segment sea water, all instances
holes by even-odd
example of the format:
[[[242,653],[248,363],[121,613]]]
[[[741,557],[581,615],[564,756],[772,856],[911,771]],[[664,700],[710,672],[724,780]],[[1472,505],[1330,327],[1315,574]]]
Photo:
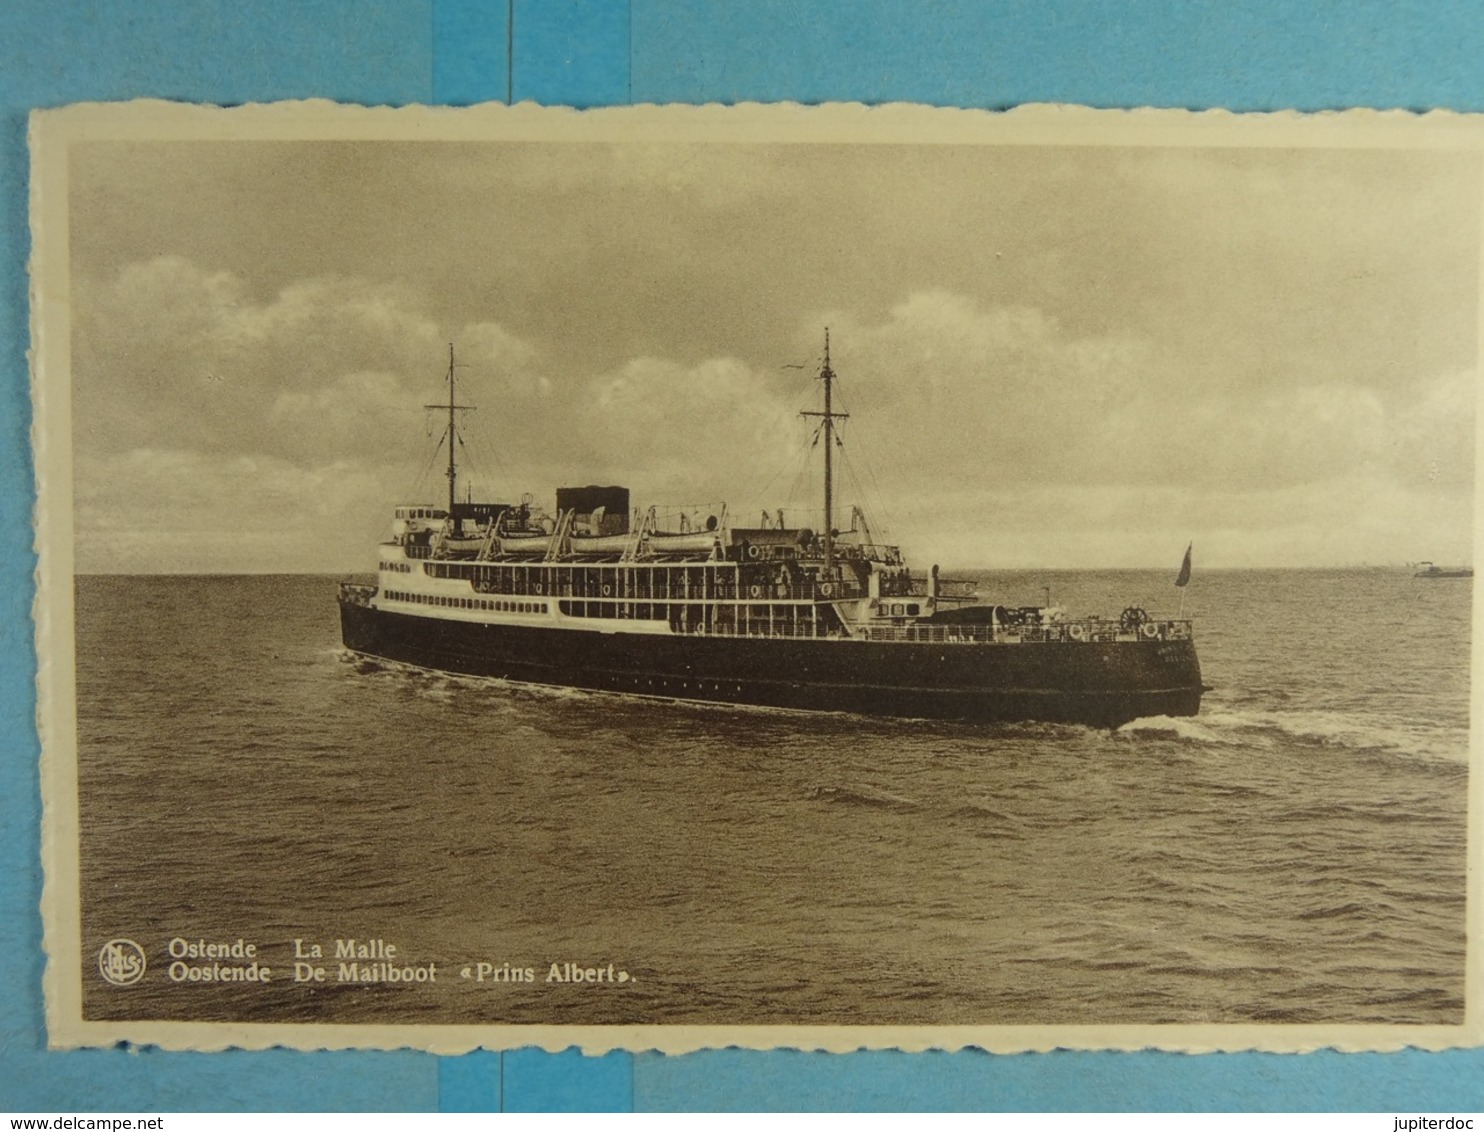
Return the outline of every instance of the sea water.
[[[1210,691],[1197,718],[1141,720],[1113,732],[1073,726],[990,726],[703,706],[523,687],[356,661],[340,649],[335,579],[318,577],[83,577],[76,582],[84,1016],[357,1022],[969,1024],[1223,1022],[1460,1023],[1463,1008],[1470,580],[1418,580],[1401,570],[1199,572],[1183,595]],[[1172,615],[1182,601],[1167,572],[1015,572],[978,575],[983,597],[1014,606],[1051,600],[1075,615],[1139,606]],[[99,950],[116,938],[137,942],[149,967],[129,986],[100,978]],[[271,973],[268,983],[200,974],[247,966],[229,950],[241,941]],[[220,961],[175,956],[200,945],[228,948]],[[383,949],[347,973],[345,947]],[[431,979],[391,978],[387,971],[433,967]]]

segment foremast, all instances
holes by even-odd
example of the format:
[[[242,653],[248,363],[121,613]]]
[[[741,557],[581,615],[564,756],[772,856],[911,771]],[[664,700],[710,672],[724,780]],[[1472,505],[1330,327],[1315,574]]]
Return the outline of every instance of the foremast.
[[[834,421],[848,418],[849,413],[835,413],[832,408],[832,384],[835,376],[830,363],[829,331],[826,326],[823,359],[819,377],[824,386],[824,411],[804,411],[800,414],[807,417],[819,417],[823,418],[822,429],[825,444],[824,463],[824,521],[823,544],[824,568],[826,575],[832,572],[834,551],[833,494],[833,472],[832,457],[834,442]]]

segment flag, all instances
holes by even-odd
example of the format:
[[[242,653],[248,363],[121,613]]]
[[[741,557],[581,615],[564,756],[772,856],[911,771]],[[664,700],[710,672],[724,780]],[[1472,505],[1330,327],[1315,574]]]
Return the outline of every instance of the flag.
[[[1178,587],[1183,587],[1187,585],[1191,577],[1192,563],[1192,554],[1193,542],[1187,546],[1182,564],[1174,584]]]

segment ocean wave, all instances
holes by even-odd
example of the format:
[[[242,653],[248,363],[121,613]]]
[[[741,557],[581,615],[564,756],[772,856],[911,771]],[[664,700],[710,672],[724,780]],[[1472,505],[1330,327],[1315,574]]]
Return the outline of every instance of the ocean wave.
[[[1365,906],[1354,902],[1348,902],[1343,904],[1317,908],[1297,913],[1294,918],[1299,921],[1310,921],[1334,919],[1357,919],[1368,920],[1376,916],[1378,912],[1377,908]]]
[[[963,818],[982,819],[1008,824],[1019,824],[1020,819],[1006,812],[976,803],[965,803],[958,806],[951,811],[951,816]]]
[[[814,786],[809,793],[809,799],[837,804],[900,810],[916,810],[919,804],[912,799],[867,787]]]
[[[1376,720],[1340,712],[1308,711],[1259,711],[1219,707],[1205,710],[1198,717],[1147,717],[1125,724],[1115,734],[1133,739],[1170,739],[1189,744],[1243,747],[1256,745],[1274,749],[1296,745],[1347,750],[1404,754],[1427,760],[1467,765],[1468,757],[1468,732],[1420,721]]]
[[[1200,744],[1214,744],[1226,742],[1226,737],[1203,721],[1190,717],[1152,716],[1134,720],[1117,729],[1114,734],[1121,737],[1169,739]]]

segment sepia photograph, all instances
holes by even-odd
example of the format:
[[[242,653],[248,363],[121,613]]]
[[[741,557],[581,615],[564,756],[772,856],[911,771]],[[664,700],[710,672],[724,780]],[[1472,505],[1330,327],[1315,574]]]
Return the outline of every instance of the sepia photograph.
[[[33,297],[48,1019],[52,1043],[466,1049],[937,1048],[1387,1049],[1481,1044],[1477,795],[1470,725],[1484,130],[1461,116],[1126,113],[1043,107],[1001,114],[908,107],[370,110],[312,103],[226,109],[143,103],[71,107],[32,116]]]

